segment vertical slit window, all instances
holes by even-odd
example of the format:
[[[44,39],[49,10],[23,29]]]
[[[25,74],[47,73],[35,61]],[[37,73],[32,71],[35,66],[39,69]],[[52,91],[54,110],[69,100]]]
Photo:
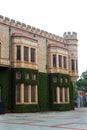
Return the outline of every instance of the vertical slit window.
[[[64,68],[67,68],[67,60],[65,55],[63,58],[63,62]]]
[[[35,86],[31,86],[31,102],[35,102]]]
[[[76,70],[78,70],[78,63],[76,59]]]
[[[33,48],[31,48],[31,62],[35,62],[35,49]]]
[[[21,96],[20,98],[21,94],[21,85],[19,84],[17,85],[16,86],[16,102],[21,102]]]
[[[65,88],[65,102],[68,102],[68,90],[69,89]]]
[[[54,93],[54,102],[57,102],[57,90],[55,86],[53,90],[55,91],[53,91]]]
[[[17,55],[16,58],[17,56],[17,60],[21,60],[21,46],[17,46]]]
[[[71,62],[71,68],[73,72],[75,69],[74,59],[72,59]]]
[[[28,61],[28,47],[24,47],[24,61]]]
[[[63,102],[63,88],[60,88],[60,102]]]
[[[54,53],[53,58],[53,67],[56,67],[56,55]]]
[[[63,56],[59,55],[59,67],[62,67],[62,57]]]
[[[28,85],[24,85],[24,102],[28,102],[28,96],[29,98],[28,93]]]

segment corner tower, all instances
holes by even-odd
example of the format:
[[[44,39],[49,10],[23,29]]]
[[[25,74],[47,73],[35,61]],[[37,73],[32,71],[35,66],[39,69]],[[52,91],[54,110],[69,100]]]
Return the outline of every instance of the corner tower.
[[[66,42],[66,43],[68,50],[68,63],[69,73],[71,77],[71,81],[74,83],[75,83],[78,77],[78,44],[77,33],[75,32],[70,33],[72,32],[65,32],[63,36]]]

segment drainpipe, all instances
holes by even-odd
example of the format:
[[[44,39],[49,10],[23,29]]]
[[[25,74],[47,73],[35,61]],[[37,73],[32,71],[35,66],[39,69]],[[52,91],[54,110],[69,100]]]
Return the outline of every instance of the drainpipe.
[[[46,37],[46,69],[48,73],[48,39]]]
[[[11,90],[12,92],[11,83],[11,26],[9,26],[9,64],[10,62],[9,69],[9,88],[10,92],[9,90],[8,95],[10,95],[9,97],[11,98],[11,93],[12,95]],[[8,109],[11,110],[12,106],[11,107],[9,104]],[[11,99],[9,99],[9,103],[10,105],[12,101],[11,100]]]
[[[9,26],[9,56],[10,66],[11,64],[11,26]]]

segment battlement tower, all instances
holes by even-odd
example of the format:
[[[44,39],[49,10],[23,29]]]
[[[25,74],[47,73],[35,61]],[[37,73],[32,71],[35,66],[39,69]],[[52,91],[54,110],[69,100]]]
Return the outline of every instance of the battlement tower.
[[[76,81],[78,77],[78,44],[77,33],[75,32],[70,33],[72,32],[65,32],[63,36],[66,41],[67,49],[68,47],[68,54],[69,52],[68,57],[68,61],[69,65],[68,63],[69,70],[69,73],[71,77],[72,82],[76,82]]]

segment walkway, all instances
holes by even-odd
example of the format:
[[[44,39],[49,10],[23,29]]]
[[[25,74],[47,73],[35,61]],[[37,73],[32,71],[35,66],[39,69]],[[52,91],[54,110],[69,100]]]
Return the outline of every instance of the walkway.
[[[0,130],[87,130],[87,108],[77,108],[73,111],[61,112],[53,112],[37,113],[31,113],[15,114],[10,114],[0,115]]]

